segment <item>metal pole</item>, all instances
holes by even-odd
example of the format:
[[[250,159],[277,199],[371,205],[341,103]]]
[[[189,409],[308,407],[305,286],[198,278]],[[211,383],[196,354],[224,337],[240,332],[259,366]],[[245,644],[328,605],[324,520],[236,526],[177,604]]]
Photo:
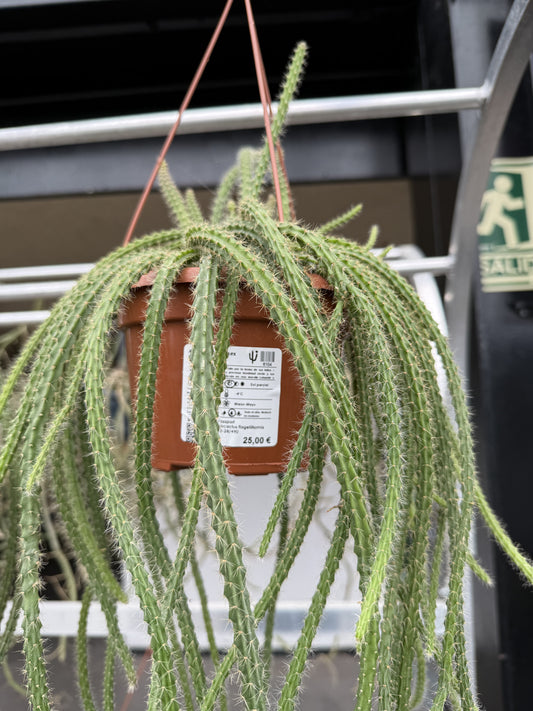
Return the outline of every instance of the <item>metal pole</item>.
[[[11,328],[22,325],[37,325],[45,321],[49,317],[50,312],[46,310],[37,310],[33,311],[21,311],[4,313],[0,313],[0,328]]]
[[[296,100],[292,103],[288,116],[288,124],[297,125],[342,122],[369,119],[403,117],[455,112],[465,109],[480,109],[486,100],[486,87],[470,88],[405,92],[317,99]],[[0,129],[0,151],[6,151],[57,146],[166,136],[177,116],[173,110],[155,113],[97,119],[74,121]],[[264,126],[261,104],[245,104],[237,106],[191,109],[184,113],[180,128],[180,135],[260,128]],[[273,112],[278,107],[273,102]]]
[[[6,282],[37,279],[63,278],[72,277],[78,277],[88,272],[94,265],[91,263],[78,263],[76,264],[69,264],[23,267],[18,267],[4,268],[0,269],[0,284]]]
[[[54,299],[61,296],[74,287],[77,282],[73,280],[64,280],[60,281],[52,281],[36,282],[0,285],[0,302],[24,300],[35,300],[43,298],[50,299]]]

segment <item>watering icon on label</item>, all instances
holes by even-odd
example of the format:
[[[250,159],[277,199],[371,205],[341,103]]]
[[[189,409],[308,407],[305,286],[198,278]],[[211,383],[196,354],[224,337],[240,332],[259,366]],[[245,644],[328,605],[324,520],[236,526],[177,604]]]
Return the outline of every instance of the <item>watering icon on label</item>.
[[[478,226],[481,278],[483,290],[487,292],[533,290],[533,157],[508,159],[498,158],[493,160],[488,185],[482,200],[480,220]]]

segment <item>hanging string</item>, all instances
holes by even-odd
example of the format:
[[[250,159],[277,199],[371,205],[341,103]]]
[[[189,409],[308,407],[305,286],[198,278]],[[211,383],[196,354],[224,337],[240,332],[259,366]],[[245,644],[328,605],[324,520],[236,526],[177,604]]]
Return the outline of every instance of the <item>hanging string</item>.
[[[292,220],[296,222],[296,216],[293,197],[286,167],[285,158],[279,137],[275,144],[278,156],[278,161],[287,187],[289,204],[290,215]],[[261,66],[261,74],[266,95],[270,120],[272,123],[273,117],[272,102],[265,68],[262,56],[260,54]]]
[[[129,690],[124,698],[123,702],[120,708],[120,711],[126,711],[128,710],[136,692],[141,678],[152,656],[152,651],[149,647],[145,652],[139,664],[137,671],[137,684],[134,690]]]
[[[287,171],[284,154],[281,143],[278,137],[276,144],[276,148],[278,156],[279,165],[283,174],[288,195],[289,207],[291,219],[292,221],[296,221],[296,215],[293,197]],[[261,66],[263,81],[267,98],[270,120],[273,120],[272,102],[268,85],[267,77],[261,56]]]
[[[157,160],[153,170],[142,194],[132,218],[122,245],[127,245],[130,241],[149,194],[155,182],[159,170],[168,150],[179,127],[184,112],[187,108],[197,87],[201,77],[210,58],[233,3],[233,0],[228,0],[206,50],[180,107],[177,118],[169,133]]]
[[[154,184],[160,168],[181,123],[182,117],[190,102],[213,51],[231,8],[234,0],[227,0],[226,4],[202,59],[179,109],[177,118],[168,135],[137,205],[124,238],[123,245],[127,245],[130,241],[143,209]],[[261,101],[263,109],[264,121],[272,168],[272,174],[279,219],[284,221],[284,215],[280,183],[275,149],[271,129],[272,110],[269,90],[250,0],[245,0],[246,11],[251,40],[257,79]],[[277,146],[279,163],[286,179],[287,175],[283,153],[278,141]],[[292,216],[294,212],[292,200],[290,195],[290,207]]]
[[[262,58],[250,0],[245,0],[246,11],[252,46],[257,79],[263,111],[265,127],[270,156],[272,168],[272,174],[278,212],[279,220],[284,222],[284,215],[281,191],[274,144],[271,129],[270,119],[268,107],[266,80]]]

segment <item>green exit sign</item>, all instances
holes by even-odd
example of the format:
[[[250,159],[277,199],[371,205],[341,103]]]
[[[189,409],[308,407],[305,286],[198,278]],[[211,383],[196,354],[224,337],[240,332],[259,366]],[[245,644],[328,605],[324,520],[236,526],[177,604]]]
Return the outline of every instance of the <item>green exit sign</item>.
[[[483,197],[478,227],[480,263],[482,287],[485,292],[533,290],[533,157],[525,158],[498,158],[493,160],[488,185]]]

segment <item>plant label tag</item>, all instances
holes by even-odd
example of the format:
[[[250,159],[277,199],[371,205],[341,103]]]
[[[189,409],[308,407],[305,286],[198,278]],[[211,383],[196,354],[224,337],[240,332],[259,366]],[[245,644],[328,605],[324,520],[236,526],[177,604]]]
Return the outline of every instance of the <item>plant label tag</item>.
[[[229,346],[228,355],[218,418],[221,442],[224,447],[272,447],[277,444],[281,387],[282,350],[278,348],[268,348],[241,346]],[[184,358],[181,411],[181,440],[190,442],[194,440],[194,430],[192,416],[190,344],[184,347]]]

